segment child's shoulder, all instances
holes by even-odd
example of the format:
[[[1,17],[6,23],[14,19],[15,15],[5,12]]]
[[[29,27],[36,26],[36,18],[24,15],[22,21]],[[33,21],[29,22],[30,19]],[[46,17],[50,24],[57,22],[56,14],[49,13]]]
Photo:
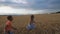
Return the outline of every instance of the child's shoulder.
[[[8,20],[7,20],[6,22],[12,22]]]
[[[6,25],[12,23],[10,21],[6,21]]]

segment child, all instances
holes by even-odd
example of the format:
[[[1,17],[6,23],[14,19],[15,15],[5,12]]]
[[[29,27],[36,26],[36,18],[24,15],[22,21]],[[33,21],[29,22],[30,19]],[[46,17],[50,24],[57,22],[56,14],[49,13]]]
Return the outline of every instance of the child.
[[[27,27],[28,30],[31,30],[35,28],[35,26],[34,15],[31,15],[31,20]]]
[[[12,27],[12,23],[13,17],[12,16],[8,16],[7,19],[7,20],[5,28],[5,34],[13,34],[12,29],[15,29],[16,31],[16,28]]]

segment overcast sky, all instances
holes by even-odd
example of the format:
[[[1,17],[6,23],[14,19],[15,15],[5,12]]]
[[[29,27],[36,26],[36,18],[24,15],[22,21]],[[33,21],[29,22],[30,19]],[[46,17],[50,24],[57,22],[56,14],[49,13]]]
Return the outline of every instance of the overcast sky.
[[[0,14],[39,14],[48,13],[60,11],[60,0],[0,0]]]

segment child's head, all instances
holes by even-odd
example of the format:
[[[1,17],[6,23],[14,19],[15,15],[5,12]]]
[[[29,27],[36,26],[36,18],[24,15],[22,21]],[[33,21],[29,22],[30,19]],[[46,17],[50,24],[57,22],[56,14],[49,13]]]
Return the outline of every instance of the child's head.
[[[31,15],[31,20],[34,20],[34,15]]]
[[[8,16],[7,18],[10,22],[11,20],[12,22],[13,18],[12,16]]]

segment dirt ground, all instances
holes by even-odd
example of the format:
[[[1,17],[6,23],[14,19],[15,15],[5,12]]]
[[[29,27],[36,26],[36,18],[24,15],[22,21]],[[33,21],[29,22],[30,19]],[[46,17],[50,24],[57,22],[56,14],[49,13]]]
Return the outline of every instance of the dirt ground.
[[[37,15],[33,15],[35,16],[35,19],[34,19],[36,23],[35,22],[36,28],[34,30],[28,31],[26,29],[27,24],[30,22],[30,15],[18,16],[13,16],[14,19],[12,24],[14,24],[12,25],[18,29],[16,30],[14,30],[14,34],[60,34],[60,14],[41,14]],[[8,16],[0,16],[0,34],[1,34],[5,33],[3,32],[6,20],[7,20],[6,17]]]

